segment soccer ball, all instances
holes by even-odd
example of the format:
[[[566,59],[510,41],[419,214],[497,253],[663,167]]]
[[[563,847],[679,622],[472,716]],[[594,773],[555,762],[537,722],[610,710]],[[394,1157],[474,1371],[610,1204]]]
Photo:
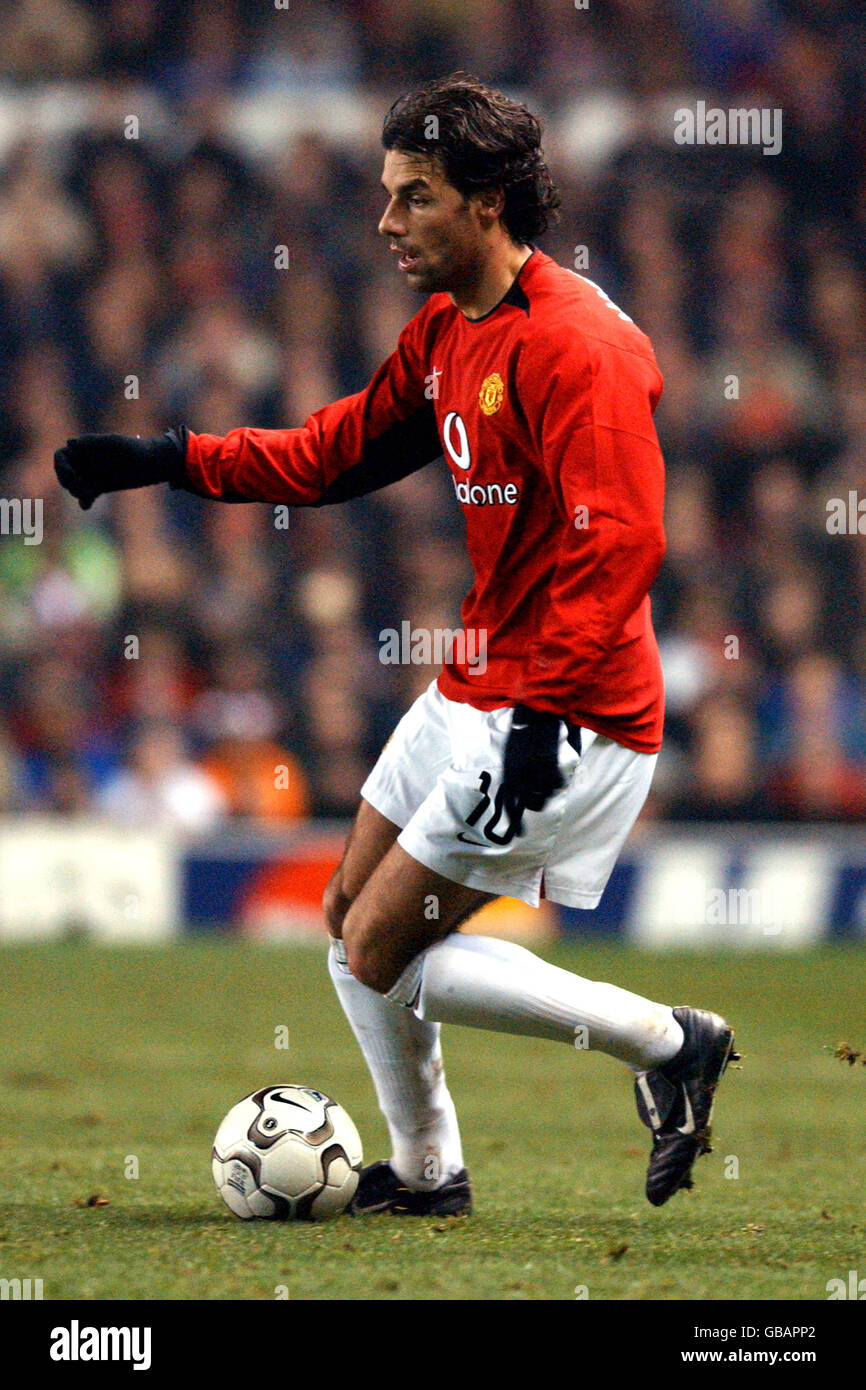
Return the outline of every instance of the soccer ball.
[[[361,1141],[353,1121],[341,1106],[318,1090],[292,1084],[278,1084],[259,1090],[232,1107],[218,1128],[212,1151],[212,1172],[217,1189],[232,1212],[242,1219],[321,1219],[338,1214],[349,1204],[356,1190],[363,1157]]]

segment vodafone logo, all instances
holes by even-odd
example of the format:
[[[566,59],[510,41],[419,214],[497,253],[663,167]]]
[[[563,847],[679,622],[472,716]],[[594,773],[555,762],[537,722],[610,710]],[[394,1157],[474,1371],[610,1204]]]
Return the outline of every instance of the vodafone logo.
[[[467,471],[471,466],[470,446],[465,425],[458,413],[451,410],[446,416],[443,423],[443,442],[448,453],[455,465]],[[453,436],[456,431],[457,445],[455,448]]]
[[[457,481],[452,475],[452,480],[458,500],[465,506],[516,505],[520,495],[520,489],[515,482],[482,484],[478,483],[470,485],[468,480]],[[469,470],[472,462],[466,426],[457,411],[450,411],[443,420],[442,435],[446,451],[456,466],[463,470]]]
[[[458,500],[464,505],[481,506],[500,505],[515,506],[519,500],[520,490],[516,483],[510,482],[504,484],[492,483],[486,485],[476,484],[471,485],[465,480],[459,482],[452,476],[452,481]]]

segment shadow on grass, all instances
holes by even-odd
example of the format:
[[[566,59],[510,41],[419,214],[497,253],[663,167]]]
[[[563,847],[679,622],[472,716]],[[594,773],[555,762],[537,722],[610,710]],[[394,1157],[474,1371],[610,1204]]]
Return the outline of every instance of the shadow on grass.
[[[230,1230],[252,1224],[228,1219],[218,1210],[213,1212],[145,1207],[126,1208],[110,1203],[107,1207],[90,1209],[86,1207],[35,1205],[30,1203],[25,1206],[0,1208],[0,1222],[5,1222],[10,1230],[20,1222],[22,1215],[26,1216],[26,1225],[34,1234],[40,1227],[44,1230],[56,1230],[61,1223],[64,1229],[92,1223],[95,1229],[103,1228],[114,1233],[121,1229],[138,1227],[186,1229],[219,1228]]]

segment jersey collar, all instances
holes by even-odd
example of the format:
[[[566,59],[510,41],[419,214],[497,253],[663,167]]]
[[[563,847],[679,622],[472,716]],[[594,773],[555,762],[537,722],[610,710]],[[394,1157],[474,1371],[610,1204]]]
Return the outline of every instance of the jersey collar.
[[[509,288],[500,300],[485,314],[477,318],[471,318],[459,311],[466,323],[474,326],[484,322],[494,314],[504,305],[508,304],[529,313],[529,300],[520,282],[526,268],[538,254],[538,248],[527,242],[531,247],[531,252],[522,265]]]

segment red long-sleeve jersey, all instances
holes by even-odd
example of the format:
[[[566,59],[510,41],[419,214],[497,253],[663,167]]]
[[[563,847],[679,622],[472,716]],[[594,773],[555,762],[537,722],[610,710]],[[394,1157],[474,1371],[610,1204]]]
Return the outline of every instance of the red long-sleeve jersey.
[[[652,418],[663,384],[648,338],[596,286],[534,249],[504,299],[484,317],[470,321],[443,292],[432,295],[403,330],[396,348],[362,392],[323,407],[297,429],[238,429],[223,437],[189,434],[187,457],[188,487],[209,498],[318,506],[369,493],[443,456],[465,515],[474,583],[462,607],[462,621],[476,638],[444,666],[438,682],[444,696],[486,710],[518,702],[557,714],[640,752],[656,752],[662,742],[663,682],[647,596],[664,554],[663,512],[664,466]],[[483,641],[487,663],[477,661],[478,641]]]

